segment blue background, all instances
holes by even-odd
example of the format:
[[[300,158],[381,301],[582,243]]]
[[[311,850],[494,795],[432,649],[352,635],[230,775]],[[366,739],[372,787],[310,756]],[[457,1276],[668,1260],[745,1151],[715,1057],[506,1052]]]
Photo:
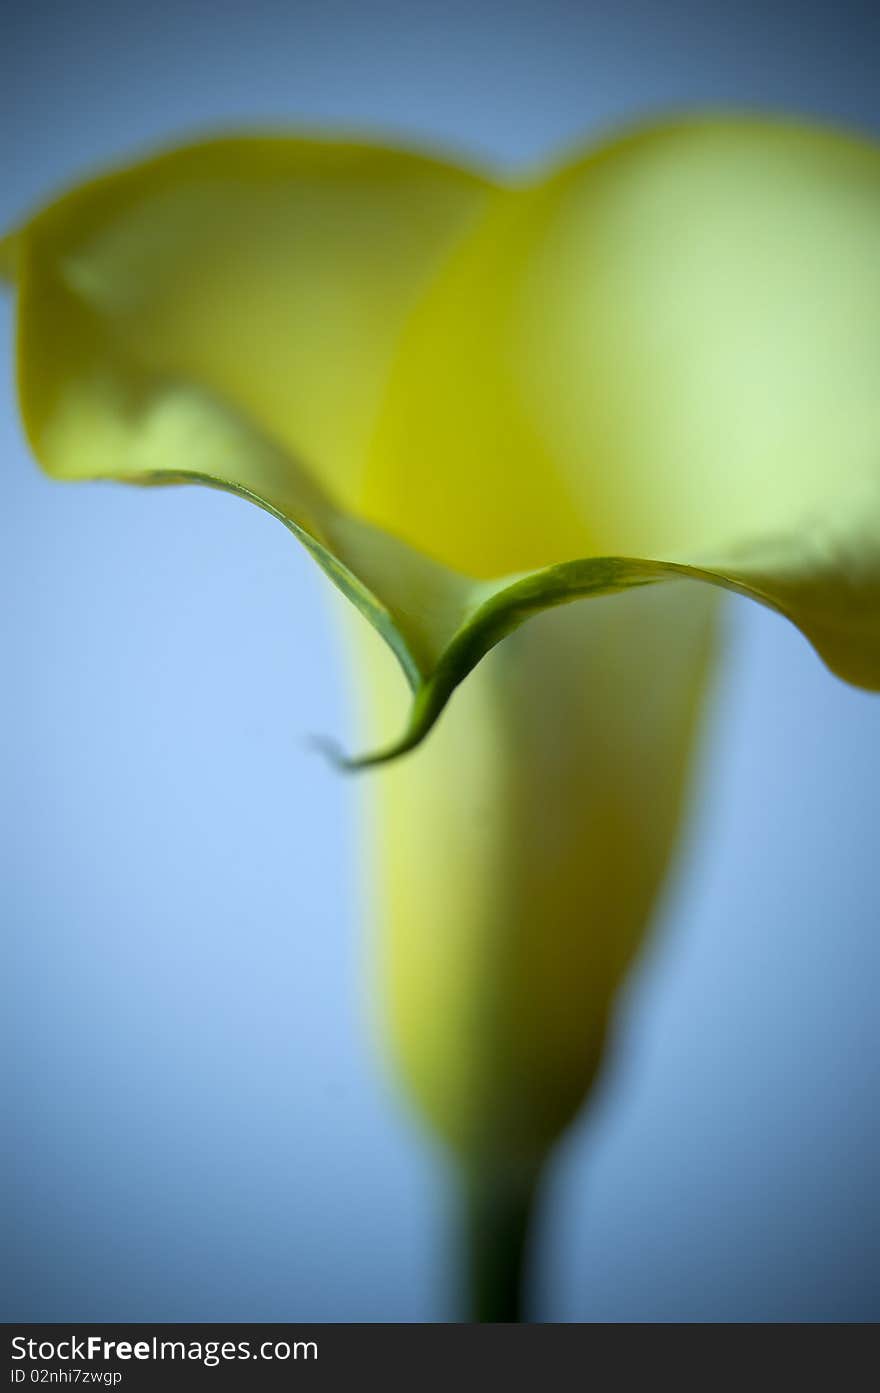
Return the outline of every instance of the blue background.
[[[0,729],[0,915],[3,925],[3,1319],[438,1320],[451,1313],[444,1167],[385,1077],[372,1040],[357,899],[354,788],[305,748],[304,733],[352,731],[343,664],[327,615],[325,584],[275,521],[219,493],[53,486],[29,462],[11,401],[8,302],[0,307],[0,464],[3,480]],[[541,1317],[559,1320],[872,1320],[880,1316],[878,1013],[880,702],[831,679],[793,629],[744,602],[730,602],[728,650],[719,675],[689,833],[650,948],[625,998],[613,1087],[559,1149],[539,1256]],[[422,139],[515,166],[636,116],[709,103],[810,113],[880,133],[876,72],[880,21],[859,5],[534,4],[200,3],[6,3],[0,42],[0,227],[87,170],[149,144],[220,126],[288,122]]]

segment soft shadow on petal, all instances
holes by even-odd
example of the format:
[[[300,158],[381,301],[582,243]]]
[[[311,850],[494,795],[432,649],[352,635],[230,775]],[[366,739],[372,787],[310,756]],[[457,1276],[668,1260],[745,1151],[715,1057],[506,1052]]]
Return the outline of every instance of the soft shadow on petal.
[[[380,943],[379,973],[391,1046],[414,1097],[436,1130],[468,1164],[492,1171],[496,1164],[534,1167],[587,1094],[602,1058],[609,1016],[616,991],[642,939],[677,836],[712,649],[718,596],[706,587],[681,583],[633,592],[610,604],[586,604],[542,615],[498,647],[472,675],[418,755],[378,771],[364,787]],[[392,673],[372,643],[354,676],[372,673],[370,739],[382,739],[395,706]]]
[[[48,450],[43,433],[69,394],[89,392],[91,379],[109,375],[123,384],[130,370],[160,382],[192,385],[224,402],[308,468],[342,507],[351,506],[357,494],[364,454],[402,324],[454,242],[466,232],[492,190],[485,180],[460,168],[412,153],[332,140],[248,136],[215,140],[174,150],[80,185],[45,208],[19,231],[20,391],[27,429],[46,469],[67,476],[85,476],[89,461]]]
[[[13,236],[8,236],[0,239],[0,278],[9,284],[13,284],[15,279],[18,248],[17,239]]]
[[[198,482],[238,492],[282,519],[390,644],[414,689],[429,674],[466,607],[467,583],[345,509],[357,492],[388,367],[403,321],[453,242],[463,234],[490,192],[485,180],[449,165],[404,152],[331,141],[244,137],[188,147],[82,185],[48,207],[2,244],[18,290],[18,380],[23,419],[33,451],[50,474],[65,479],[107,478],[142,484]]]

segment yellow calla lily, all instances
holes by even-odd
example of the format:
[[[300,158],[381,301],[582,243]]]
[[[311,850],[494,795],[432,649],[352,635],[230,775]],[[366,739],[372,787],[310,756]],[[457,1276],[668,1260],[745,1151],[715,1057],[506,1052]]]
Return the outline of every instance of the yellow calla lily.
[[[487,1319],[513,1312],[530,1197],[548,1150],[587,1094],[599,1066],[615,992],[642,936],[674,842],[711,650],[719,588],[750,596],[795,622],[838,676],[880,689],[880,150],[834,132],[754,119],[703,119],[643,130],[512,187],[419,154],[341,142],[253,136],[223,139],[166,153],[74,188],[0,243],[0,269],[18,288],[18,372],[22,414],[33,451],[50,475],[152,484],[200,482],[240,493],[284,521],[364,617],[372,753],[346,763],[384,765],[369,783],[386,996],[395,1053],[415,1099],[458,1158],[470,1193],[476,1310]],[[401,685],[366,634],[377,632],[407,678]]]

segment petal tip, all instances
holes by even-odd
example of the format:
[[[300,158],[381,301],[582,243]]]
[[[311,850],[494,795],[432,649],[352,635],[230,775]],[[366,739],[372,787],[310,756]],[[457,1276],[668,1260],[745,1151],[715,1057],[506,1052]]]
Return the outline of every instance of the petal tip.
[[[340,744],[331,737],[313,735],[308,738],[308,746],[326,759],[336,771],[347,774],[363,772],[396,761],[399,757],[415,748],[422,740],[427,732],[421,729],[408,728],[402,737],[390,745],[378,750],[371,751],[358,755],[347,755]]]

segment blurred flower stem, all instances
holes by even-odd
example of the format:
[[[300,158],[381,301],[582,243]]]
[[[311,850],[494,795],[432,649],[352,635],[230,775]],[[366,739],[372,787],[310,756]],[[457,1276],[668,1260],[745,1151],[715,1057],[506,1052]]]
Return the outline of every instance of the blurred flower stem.
[[[521,1322],[533,1318],[531,1307],[531,1256],[534,1249],[535,1210],[539,1186],[539,1175],[505,1177],[494,1171],[468,1173],[462,1180],[464,1195],[463,1253],[465,1305],[462,1318],[474,1322]]]

